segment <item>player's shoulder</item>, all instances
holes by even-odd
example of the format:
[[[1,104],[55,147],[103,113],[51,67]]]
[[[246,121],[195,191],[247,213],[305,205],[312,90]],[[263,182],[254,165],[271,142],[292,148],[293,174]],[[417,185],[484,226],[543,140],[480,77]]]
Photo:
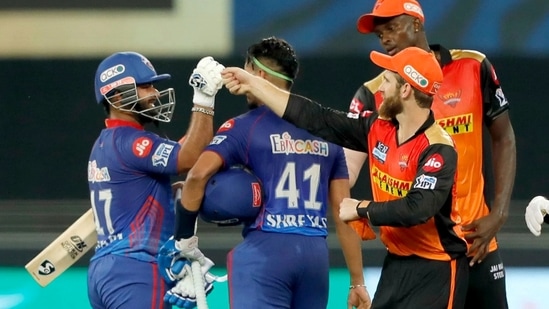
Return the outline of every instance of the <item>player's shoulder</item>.
[[[377,91],[383,80],[383,75],[385,71],[383,71],[380,73],[375,77],[369,80],[364,82],[361,87],[362,89],[366,89],[373,93],[377,92]]]
[[[248,130],[256,121],[258,116],[256,109],[247,112],[234,117],[227,120],[218,128],[217,133],[221,133],[230,131],[241,130]]]
[[[140,130],[129,127],[122,127],[117,129],[113,136],[115,143],[120,143],[125,144],[137,140],[145,140],[154,141],[162,138],[153,132],[144,130]]]
[[[485,54],[481,52],[476,50],[466,49],[451,49],[450,51],[449,49],[452,59],[452,60],[456,61],[458,60],[469,59],[478,61],[479,63],[483,61],[487,58]]]
[[[424,133],[428,141],[429,145],[437,144],[441,144],[449,146],[454,147],[454,142],[449,134],[439,125],[435,123],[430,126],[430,127],[426,129]]]

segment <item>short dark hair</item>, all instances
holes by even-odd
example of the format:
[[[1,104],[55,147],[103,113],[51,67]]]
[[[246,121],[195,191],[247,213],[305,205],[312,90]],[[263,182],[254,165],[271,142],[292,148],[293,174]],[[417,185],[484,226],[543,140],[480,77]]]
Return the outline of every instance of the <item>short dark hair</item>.
[[[298,75],[299,66],[295,52],[293,48],[289,43],[282,39],[272,36],[263,39],[259,42],[252,45],[247,49],[246,63],[253,63],[253,58],[255,58],[267,65],[272,69],[281,73],[282,73],[293,80]]]
[[[431,108],[433,100],[433,95],[427,94],[412,86],[413,91],[414,93],[414,97],[419,107],[426,108]],[[408,83],[403,77],[397,74],[396,75],[397,82],[399,88],[405,84],[406,83]]]

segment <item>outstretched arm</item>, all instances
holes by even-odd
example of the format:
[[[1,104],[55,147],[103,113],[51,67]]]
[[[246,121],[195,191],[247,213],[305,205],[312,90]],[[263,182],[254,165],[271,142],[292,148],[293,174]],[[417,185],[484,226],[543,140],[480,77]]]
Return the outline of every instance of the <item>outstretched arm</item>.
[[[327,108],[307,98],[287,92],[276,87],[266,80],[254,76],[242,69],[231,67],[225,69],[222,74],[225,85],[233,95],[250,95],[267,106],[276,114],[292,124],[328,141],[346,148],[362,151],[367,151],[366,137],[377,116],[356,119],[348,118],[346,113]]]
[[[345,155],[348,168],[350,186],[353,188],[360,174],[360,172],[368,156],[366,152],[362,152],[353,150],[346,148],[344,148]]]
[[[266,105],[276,114],[281,118],[284,114],[290,97],[290,93],[277,87],[265,79],[253,75],[240,68],[234,67],[229,67],[222,71],[223,82],[231,94],[240,95],[251,94],[262,103]]]

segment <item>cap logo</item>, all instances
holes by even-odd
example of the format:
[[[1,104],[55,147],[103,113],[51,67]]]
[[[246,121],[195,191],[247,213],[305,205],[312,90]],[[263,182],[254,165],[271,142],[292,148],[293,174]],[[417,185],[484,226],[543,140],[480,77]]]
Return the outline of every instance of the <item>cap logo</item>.
[[[431,93],[436,94],[440,88],[441,87],[441,83],[437,82],[434,82],[431,90],[430,91]],[[460,92],[461,94],[461,91]]]
[[[412,80],[419,86],[423,88],[425,88],[429,83],[429,81],[422,75],[412,66],[410,65],[406,65],[403,70],[406,76],[407,76]]]
[[[152,64],[147,58],[143,57],[141,57],[142,62],[153,71],[155,71],[155,70]]]
[[[405,11],[414,12],[420,15],[420,16],[424,16],[424,15],[421,8],[417,5],[413,3],[407,2],[405,3],[404,4],[404,9]]]
[[[100,74],[100,80],[101,82],[105,82],[110,79],[124,72],[125,70],[125,66],[121,64],[118,64],[105,70]]]

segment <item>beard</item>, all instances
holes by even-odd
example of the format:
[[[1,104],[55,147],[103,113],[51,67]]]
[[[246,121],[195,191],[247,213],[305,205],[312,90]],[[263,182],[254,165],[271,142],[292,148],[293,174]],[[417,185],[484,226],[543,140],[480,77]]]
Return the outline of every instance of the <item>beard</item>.
[[[379,109],[379,114],[380,116],[385,118],[394,119],[398,114],[402,113],[403,109],[403,105],[398,94],[397,94],[386,97],[385,97]]]

